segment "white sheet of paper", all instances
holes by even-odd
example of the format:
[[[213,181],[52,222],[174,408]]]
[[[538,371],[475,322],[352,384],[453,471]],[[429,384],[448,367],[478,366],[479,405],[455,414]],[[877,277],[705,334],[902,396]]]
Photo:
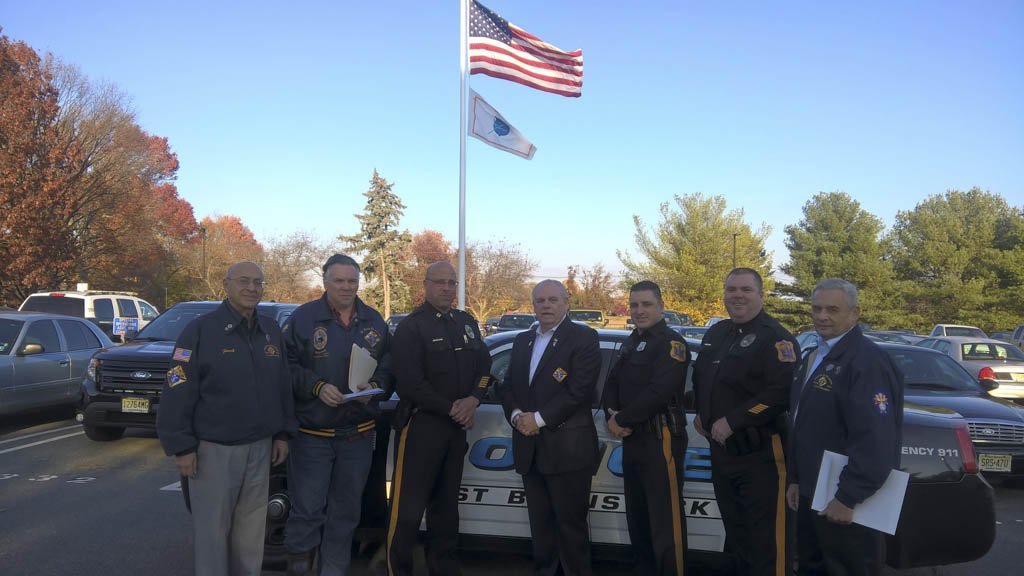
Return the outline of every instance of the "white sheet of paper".
[[[900,515],[910,474],[897,470],[892,470],[883,486],[872,495],[854,507],[852,520],[856,523],[891,535],[895,534]],[[849,460],[847,456],[825,450],[811,507],[815,511],[822,511],[834,497],[838,489],[839,477]]]
[[[359,346],[353,342],[350,358],[348,381],[350,391],[354,393],[359,391],[359,386],[367,384],[372,376],[377,366],[377,362],[366,349]]]
[[[370,389],[362,390],[362,391],[345,394],[343,399],[341,402],[342,404],[347,402],[352,401],[358,398],[367,396],[371,396],[384,393],[384,390],[379,388],[372,388]]]

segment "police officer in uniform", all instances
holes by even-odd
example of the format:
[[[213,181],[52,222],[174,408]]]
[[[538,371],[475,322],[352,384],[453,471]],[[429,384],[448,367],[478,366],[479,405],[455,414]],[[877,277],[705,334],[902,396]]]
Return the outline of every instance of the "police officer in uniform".
[[[783,414],[788,408],[789,388],[798,356],[798,346],[791,334],[763,310],[763,291],[761,276],[751,268],[736,268],[725,279],[724,302],[730,318],[714,324],[704,336],[693,374],[697,412],[694,424],[698,432],[709,437],[714,490],[726,533],[726,546],[738,563],[738,573],[748,575],[787,575],[785,507],[786,468],[781,435]]]
[[[792,428],[789,439],[789,486],[786,494],[788,507],[797,512],[798,576],[872,576],[882,573],[885,560],[885,539],[881,532],[851,522],[854,508],[883,485],[892,470],[899,469],[903,410],[903,379],[889,355],[864,336],[857,324],[860,312],[856,287],[847,281],[833,278],[821,281],[812,292],[811,308],[818,344],[805,355],[792,386],[791,401]],[[849,457],[840,477],[835,496],[820,513],[809,508],[825,449]]]
[[[686,544],[686,523],[682,504],[683,470],[687,442],[685,414],[682,403],[688,359],[686,343],[680,334],[668,327],[662,316],[664,309],[660,287],[652,281],[643,281],[631,286],[629,297],[630,313],[636,328],[621,348],[619,356],[611,370],[602,395],[610,433],[622,439],[623,453],[622,463],[627,521],[632,547],[638,559],[636,574],[667,576],[683,576]]]
[[[414,549],[421,520],[426,509],[428,537],[426,554],[429,573],[436,576],[459,576],[461,570],[455,549],[459,530],[458,495],[467,445],[466,430],[472,427],[476,408],[485,394],[490,378],[490,355],[480,333],[477,321],[469,314],[452,308],[457,283],[455,269],[447,262],[436,262],[428,268],[424,284],[426,301],[399,324],[394,335],[392,351],[400,401],[394,417],[394,426],[401,431],[395,450],[396,458],[392,484],[386,561],[389,574],[403,576],[412,574]]]
[[[292,442],[288,473],[292,508],[286,525],[285,546],[289,554],[288,574],[298,576],[309,571],[319,549],[319,576],[347,575],[350,571],[352,540],[360,519],[362,495],[371,465],[379,400],[387,394],[347,398],[350,393],[376,388],[390,392],[393,388],[390,366],[390,335],[382,315],[358,299],[360,266],[349,256],[335,253],[323,266],[324,296],[297,308],[284,327],[286,349],[292,373],[299,433]],[[349,371],[353,344],[378,362],[368,382],[349,383]]]
[[[187,479],[191,505],[194,539],[194,574],[198,576],[260,575],[261,571],[271,465],[281,464],[288,455],[288,439],[295,434],[292,395],[281,330],[274,320],[262,317],[255,311],[264,290],[263,271],[254,263],[242,262],[231,265],[223,282],[227,298],[216,310],[192,320],[183,330],[176,343],[160,399],[156,430],[166,454],[173,455],[181,475]]]

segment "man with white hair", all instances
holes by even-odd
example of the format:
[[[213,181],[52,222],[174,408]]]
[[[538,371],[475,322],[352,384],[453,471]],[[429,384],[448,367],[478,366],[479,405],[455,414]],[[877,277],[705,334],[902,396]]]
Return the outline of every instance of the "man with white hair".
[[[601,365],[599,339],[595,330],[567,319],[569,304],[565,287],[557,280],[544,280],[535,286],[532,293],[533,307],[539,323],[536,329],[522,332],[515,338],[502,400],[506,416],[513,428],[513,453],[515,470],[522,475],[526,495],[536,573],[542,576],[586,576],[591,574],[589,526],[587,520],[592,476],[599,460],[598,439],[591,408]]]
[[[791,430],[789,436],[787,505],[797,513],[798,555],[798,575],[872,575],[881,573],[885,561],[884,536],[880,532],[851,522],[854,508],[880,488],[892,469],[899,469],[903,404],[903,379],[889,355],[863,335],[857,323],[860,315],[856,287],[848,281],[831,278],[820,282],[811,293],[811,312],[817,335],[817,346],[809,349],[797,369],[790,398]],[[849,460],[840,475],[837,493],[821,513],[810,509],[824,450],[849,456]]]

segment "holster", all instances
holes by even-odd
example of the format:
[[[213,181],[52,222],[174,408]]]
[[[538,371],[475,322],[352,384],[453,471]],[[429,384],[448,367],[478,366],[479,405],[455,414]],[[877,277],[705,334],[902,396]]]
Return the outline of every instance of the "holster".
[[[686,437],[686,433],[687,422],[685,410],[681,404],[669,404],[664,411],[663,416],[667,427],[671,435],[677,437]]]
[[[398,404],[393,414],[391,422],[391,427],[396,431],[401,432],[408,423],[414,410],[413,405],[407,401],[399,400]]]

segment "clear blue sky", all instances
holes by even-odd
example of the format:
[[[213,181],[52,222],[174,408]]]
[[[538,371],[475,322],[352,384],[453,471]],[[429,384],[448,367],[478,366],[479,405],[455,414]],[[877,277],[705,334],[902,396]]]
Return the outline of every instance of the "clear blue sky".
[[[541,262],[541,274],[562,275],[567,265],[597,263],[619,270],[615,248],[634,250],[632,214],[656,223],[659,204],[683,193],[723,194],[731,208],[744,208],[750,225],[769,224],[776,265],[787,259],[782,228],[799,220],[802,206],[817,191],[844,190],[890,225],[897,210],[909,209],[928,195],[977,185],[1024,205],[1024,3],[1014,0],[977,1],[735,2],[568,0],[491,0],[483,3],[517,25],[564,49],[584,49],[583,98],[563,98],[479,75],[470,83],[539,149],[529,162],[470,139],[468,154],[468,233],[469,241],[503,239],[520,243]],[[168,138],[180,161],[178,192],[195,206],[196,215],[237,214],[262,239],[304,227],[326,238],[354,231],[372,170],[376,167],[408,205],[402,225],[414,232],[433,227],[455,241],[458,230],[458,0],[371,2],[14,2],[0,2],[3,33],[79,66],[91,79],[112,81],[131,97],[142,128]]]

